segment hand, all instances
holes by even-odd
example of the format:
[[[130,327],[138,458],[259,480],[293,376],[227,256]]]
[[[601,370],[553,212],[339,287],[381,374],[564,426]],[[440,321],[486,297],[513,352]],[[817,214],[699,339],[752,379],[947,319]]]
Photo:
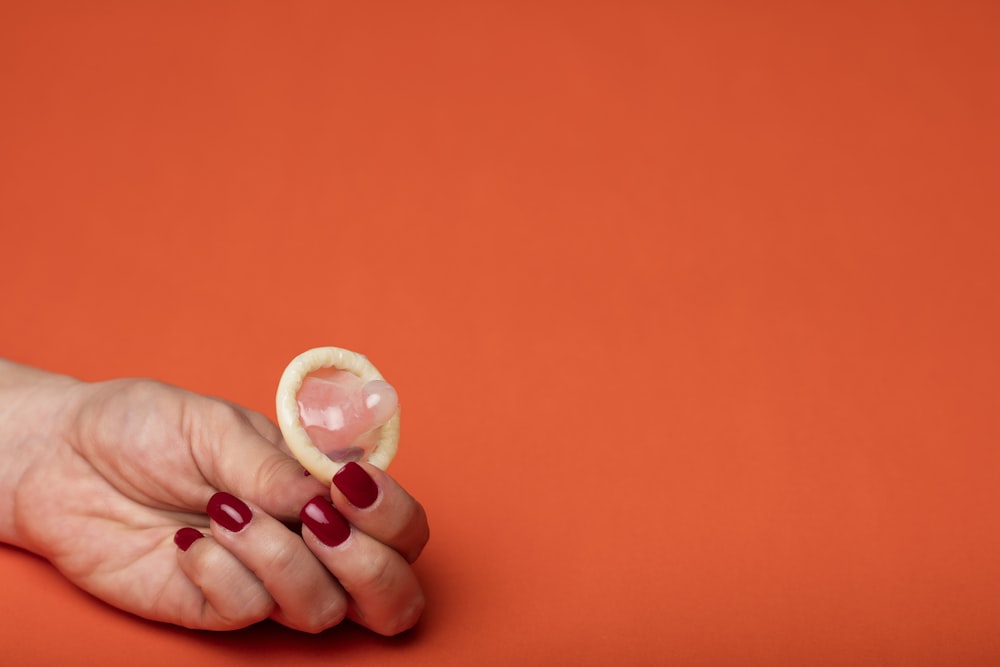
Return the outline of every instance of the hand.
[[[348,617],[379,633],[391,635],[413,626],[423,609],[424,597],[411,566],[429,537],[424,509],[386,473],[366,464],[347,466],[328,488],[313,479],[287,454],[278,428],[264,416],[235,405],[148,380],[121,380],[105,383],[56,383],[58,398],[36,390],[30,400],[62,401],[54,427],[40,436],[22,437],[19,442],[34,455],[16,478],[12,541],[45,557],[77,585],[111,604],[144,617],[200,629],[240,628],[268,618],[301,631],[319,632]]]

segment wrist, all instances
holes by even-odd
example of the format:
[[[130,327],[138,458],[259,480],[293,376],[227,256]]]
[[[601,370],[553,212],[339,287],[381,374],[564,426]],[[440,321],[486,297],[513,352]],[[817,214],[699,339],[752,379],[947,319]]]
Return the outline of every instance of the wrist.
[[[26,472],[54,454],[53,450],[66,443],[72,390],[83,383],[72,378],[39,370],[0,359],[0,541],[24,547],[18,537],[15,516],[18,489]]]

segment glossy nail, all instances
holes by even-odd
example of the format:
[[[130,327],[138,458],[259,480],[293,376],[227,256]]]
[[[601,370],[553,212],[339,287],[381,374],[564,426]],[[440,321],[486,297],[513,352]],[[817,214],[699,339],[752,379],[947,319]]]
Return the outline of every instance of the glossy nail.
[[[205,536],[199,531],[190,527],[183,527],[176,532],[174,536],[174,542],[181,550],[186,552],[193,543]]]
[[[344,542],[351,535],[351,526],[343,516],[323,497],[317,496],[308,502],[300,512],[300,518],[305,526],[309,528],[324,545],[334,547]]]
[[[344,495],[351,504],[362,509],[369,507],[376,501],[379,493],[379,488],[369,474],[358,464],[354,462],[348,462],[333,476],[333,483]]]
[[[249,507],[235,496],[225,492],[218,492],[210,499],[206,511],[209,517],[226,529],[233,532],[238,532],[247,526],[253,516]]]

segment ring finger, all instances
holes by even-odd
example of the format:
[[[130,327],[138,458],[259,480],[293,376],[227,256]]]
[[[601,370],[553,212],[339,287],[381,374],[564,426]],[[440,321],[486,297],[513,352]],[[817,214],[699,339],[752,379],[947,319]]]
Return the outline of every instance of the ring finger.
[[[273,598],[277,606],[272,616],[274,620],[293,628],[309,632],[318,632],[338,624],[347,613],[347,597],[343,589],[305,544],[300,536],[290,531],[284,524],[226,492],[219,492],[212,497],[207,508],[213,537],[255,574]]]

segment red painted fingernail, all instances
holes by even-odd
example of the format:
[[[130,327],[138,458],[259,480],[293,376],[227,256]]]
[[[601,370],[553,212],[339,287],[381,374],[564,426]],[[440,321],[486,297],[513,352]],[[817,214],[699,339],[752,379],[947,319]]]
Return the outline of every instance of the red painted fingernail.
[[[308,502],[300,512],[300,519],[316,536],[323,544],[333,547],[342,543],[351,535],[351,526],[343,516],[323,497],[317,496]]]
[[[377,500],[379,488],[369,474],[358,464],[354,462],[348,462],[333,476],[333,483],[344,495],[351,504],[362,509],[369,507]]]
[[[174,542],[181,550],[186,552],[193,542],[205,536],[199,531],[190,527],[183,527],[176,532],[174,536]]]
[[[252,512],[248,506],[231,494],[224,492],[218,492],[210,499],[206,511],[209,517],[228,530],[238,532],[247,526],[252,517]]]

